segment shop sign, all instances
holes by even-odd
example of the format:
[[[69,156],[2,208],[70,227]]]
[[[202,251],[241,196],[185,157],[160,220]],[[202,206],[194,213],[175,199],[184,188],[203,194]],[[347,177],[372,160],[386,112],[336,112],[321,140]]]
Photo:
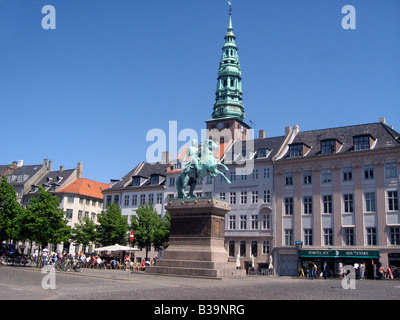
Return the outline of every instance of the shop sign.
[[[346,258],[379,258],[379,251],[357,250],[337,250],[331,249],[333,250],[299,250],[299,256],[304,257],[315,257]]]

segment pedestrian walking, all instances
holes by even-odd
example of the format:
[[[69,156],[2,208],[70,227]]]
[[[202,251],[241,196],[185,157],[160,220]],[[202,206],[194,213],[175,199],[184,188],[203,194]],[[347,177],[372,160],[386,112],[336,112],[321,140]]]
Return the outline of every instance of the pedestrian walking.
[[[323,267],[323,275],[324,279],[327,279],[328,271],[328,265],[326,261],[325,260]]]

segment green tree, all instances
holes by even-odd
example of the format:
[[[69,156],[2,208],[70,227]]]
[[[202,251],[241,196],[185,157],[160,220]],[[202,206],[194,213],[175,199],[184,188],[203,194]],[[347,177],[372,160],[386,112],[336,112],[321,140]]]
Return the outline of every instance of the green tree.
[[[136,212],[136,216],[132,217],[131,225],[131,229],[135,231],[135,239],[134,241],[138,246],[146,248],[146,260],[148,257],[148,251],[151,245],[157,248],[164,247],[164,249],[167,245],[169,237],[170,223],[170,217],[168,213],[162,219],[158,214],[152,204],[145,203],[145,204],[140,205]]]
[[[18,216],[22,213],[23,209],[17,201],[15,192],[13,187],[7,181],[6,177],[4,175],[0,182],[0,243],[17,238],[17,227],[16,220]]]
[[[71,240],[75,242],[77,244],[81,244],[84,248],[90,244],[88,243],[95,242],[97,239],[97,232],[96,228],[97,228],[96,224],[90,219],[87,217],[85,217],[81,220],[79,220],[79,223],[75,223],[75,227],[72,229],[72,233]]]
[[[121,208],[117,205],[113,203],[109,206],[107,206],[106,211],[102,211],[98,216],[98,220],[99,224],[97,227],[98,240],[101,244],[105,246],[117,244],[125,244],[127,239],[128,223],[126,218],[123,215],[122,217]]]
[[[67,224],[68,221],[64,218],[65,213],[62,209],[58,209],[59,201],[57,196],[53,196],[41,186],[38,192],[38,197],[31,197],[29,203],[21,216],[20,221],[23,225],[21,228],[20,237],[26,240],[28,239],[37,243],[42,247],[50,243],[57,243],[69,241],[71,234],[71,229]]]

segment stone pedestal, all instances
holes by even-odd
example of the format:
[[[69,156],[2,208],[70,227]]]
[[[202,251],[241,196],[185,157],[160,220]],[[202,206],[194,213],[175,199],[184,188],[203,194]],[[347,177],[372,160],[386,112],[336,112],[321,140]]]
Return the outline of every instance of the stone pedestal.
[[[146,267],[146,273],[220,279],[234,277],[241,277],[245,276],[245,270],[237,270],[234,262],[228,262],[228,254],[224,246],[225,215],[231,209],[226,202],[209,198],[186,199],[170,201],[165,208],[169,213],[171,217],[171,228],[170,232],[169,245],[166,250],[164,259],[158,259],[155,266]]]

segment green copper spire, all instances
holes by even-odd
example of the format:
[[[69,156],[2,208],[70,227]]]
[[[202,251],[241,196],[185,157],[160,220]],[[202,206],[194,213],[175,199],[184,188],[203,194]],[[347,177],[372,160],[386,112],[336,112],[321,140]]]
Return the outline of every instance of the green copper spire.
[[[229,22],[226,35],[225,36],[225,43],[222,49],[222,54],[221,61],[219,65],[218,78],[216,96],[216,102],[214,105],[212,116],[213,119],[222,119],[233,118],[241,121],[245,118],[244,106],[242,102],[242,93],[241,72],[238,54],[238,49],[235,42],[236,37],[233,32],[232,21],[232,13],[230,8],[229,17]]]

